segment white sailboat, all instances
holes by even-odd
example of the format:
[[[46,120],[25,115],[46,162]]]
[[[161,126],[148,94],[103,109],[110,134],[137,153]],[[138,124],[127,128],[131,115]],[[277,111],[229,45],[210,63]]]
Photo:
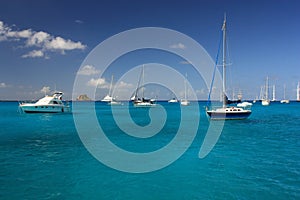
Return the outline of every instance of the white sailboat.
[[[155,101],[155,99],[146,99],[144,96],[144,64],[141,71],[141,74],[138,83],[137,88],[134,95],[131,99],[132,100],[135,107],[149,107],[156,106]],[[140,88],[140,82],[142,78],[142,86],[141,88],[142,92],[142,96],[140,99],[138,96],[138,92]]]
[[[262,99],[262,102],[261,102],[263,106],[269,106],[270,102],[269,97],[268,99],[268,94],[269,90],[268,92],[269,88],[269,79],[267,75],[266,80],[266,84],[264,90],[265,88],[265,93]]]
[[[186,84],[187,74],[186,77],[184,80],[184,90],[185,88],[184,95],[184,100],[183,98],[180,102],[180,104],[184,106],[188,106],[190,103],[187,99],[187,84],[186,86],[187,82]]]
[[[272,101],[271,99],[272,102],[276,101],[275,92],[276,92],[275,89],[275,85],[274,84],[272,90],[273,88],[272,94]]]
[[[287,104],[291,102],[287,99],[286,98],[286,86],[284,83],[284,96],[283,100],[280,101],[280,103],[285,104]]]
[[[207,108],[206,112],[210,119],[216,120],[225,119],[223,120],[232,119],[245,119],[249,117],[252,112],[249,108],[249,106],[253,105],[250,103],[239,104],[242,107],[228,106],[229,102],[227,97],[226,94],[226,47],[226,17],[224,17],[224,22],[222,27],[223,35],[223,59],[222,63],[223,67],[223,82],[222,87],[223,99],[222,97],[223,106],[220,108],[213,109],[209,109]]]

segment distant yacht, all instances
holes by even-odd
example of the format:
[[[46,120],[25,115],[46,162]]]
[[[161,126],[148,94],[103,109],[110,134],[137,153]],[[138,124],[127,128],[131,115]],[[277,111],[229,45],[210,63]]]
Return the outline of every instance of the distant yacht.
[[[104,102],[111,102],[115,99],[113,97],[107,94],[101,101]]]
[[[169,100],[168,103],[178,103],[178,100],[175,98],[173,98]]]
[[[226,95],[226,51],[225,53],[226,47],[226,17],[224,17],[224,22],[222,27],[223,35],[223,64],[222,62],[223,68],[222,72],[223,78],[222,90],[223,98],[222,97],[223,106],[220,108],[212,109],[206,108],[206,112],[210,119],[216,120],[225,119],[223,120],[232,119],[245,119],[249,117],[252,112],[251,110],[246,108],[252,105],[251,103],[246,103],[240,104],[238,105],[242,107],[228,106],[228,104],[233,103],[237,103],[235,102],[229,101]],[[210,92],[209,94],[209,102],[210,100]]]
[[[265,88],[265,92],[264,95],[262,99],[262,102],[261,102],[263,106],[269,106],[270,102],[268,95],[269,85],[269,79],[267,75],[266,80],[266,84],[264,90]]]
[[[35,103],[21,103],[19,106],[22,111],[26,113],[51,113],[68,112],[70,111],[70,107],[66,105],[62,102],[62,98],[63,94],[62,92],[56,92],[51,96],[46,96],[39,100]]]
[[[101,101],[104,102],[111,102],[115,100],[112,96],[112,88],[113,80],[113,76],[112,74],[111,80],[109,92]]]
[[[149,107],[156,106],[155,99],[146,99],[144,96],[144,65],[143,65],[140,76],[136,90],[134,96],[130,99],[133,101],[133,105],[136,107]],[[142,89],[141,87],[142,92],[142,96],[141,99],[138,95],[138,92],[140,88],[140,84],[142,78]]]
[[[280,101],[280,103],[285,104],[287,104],[291,102],[287,99],[286,98],[286,85],[284,85],[284,96],[283,100]]]
[[[188,106],[190,103],[187,99],[187,85],[186,84],[187,74],[186,77],[184,80],[184,86],[185,90],[184,95],[184,100],[183,98],[180,102],[180,104],[184,106]]]

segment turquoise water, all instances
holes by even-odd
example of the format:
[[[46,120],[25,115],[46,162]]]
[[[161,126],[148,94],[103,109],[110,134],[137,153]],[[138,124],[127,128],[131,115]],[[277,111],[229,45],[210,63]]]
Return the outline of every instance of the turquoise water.
[[[84,146],[76,130],[73,119],[73,115],[68,113],[58,114],[22,114],[18,112],[18,102],[0,102],[0,199],[300,199],[300,103],[295,102],[285,105],[278,103],[273,103],[268,107],[263,107],[257,103],[252,108],[253,112],[249,119],[240,121],[226,121],[221,135],[215,147],[204,159],[199,159],[198,154],[209,124],[204,111],[205,102],[199,102],[200,114],[200,122],[196,137],[190,147],[180,158],[170,165],[157,171],[146,173],[125,173],[106,166],[93,157]],[[160,133],[150,138],[142,139],[129,136],[120,130],[112,118],[110,106],[100,103],[96,103],[97,116],[108,138],[115,144],[127,150],[135,152],[147,152],[159,149],[166,145],[174,138],[180,122],[180,107],[162,102],[167,114],[166,123]],[[141,126],[145,126],[151,122],[147,109],[138,109],[130,108],[130,114],[134,122]],[[194,103],[187,109],[191,118],[199,115],[196,111]],[[82,110],[72,113],[75,115],[84,115],[87,103],[81,102]],[[116,111],[122,112],[125,106],[119,106]],[[190,127],[186,126],[184,130],[189,131]]]

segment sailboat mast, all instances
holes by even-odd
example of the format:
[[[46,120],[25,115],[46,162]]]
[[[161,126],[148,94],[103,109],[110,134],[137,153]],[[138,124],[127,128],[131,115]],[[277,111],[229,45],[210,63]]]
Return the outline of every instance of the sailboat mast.
[[[286,85],[284,83],[284,101],[286,98]]]
[[[144,66],[143,64],[143,68],[142,71],[143,69],[142,80],[142,98],[144,98]]]
[[[263,86],[261,86],[260,91],[260,95],[259,99],[261,100],[265,99],[263,97]]]
[[[134,99],[137,99],[138,97],[138,93],[139,89],[142,76],[143,70],[143,68],[142,68],[139,78],[137,86],[135,93]]]
[[[113,76],[112,74],[111,81],[109,92],[109,96],[112,96],[112,88],[113,80]]]
[[[224,15],[224,20],[222,28],[223,34],[223,62],[222,60],[223,68],[223,83],[222,85],[223,89],[222,87],[223,97],[223,107],[226,107],[226,15]]]
[[[272,101],[275,101],[276,100],[275,93],[275,85],[273,85],[273,90],[272,97]]]
[[[297,89],[297,101],[300,101],[300,82],[298,82]]]
[[[269,79],[267,75],[266,80],[266,84],[265,88],[266,86],[265,91],[265,100],[268,100],[268,96],[269,84]]]
[[[185,89],[184,87],[185,91],[185,95],[184,98],[186,101],[187,97],[187,84],[186,83],[187,75],[186,73],[186,78],[184,80],[184,85]]]

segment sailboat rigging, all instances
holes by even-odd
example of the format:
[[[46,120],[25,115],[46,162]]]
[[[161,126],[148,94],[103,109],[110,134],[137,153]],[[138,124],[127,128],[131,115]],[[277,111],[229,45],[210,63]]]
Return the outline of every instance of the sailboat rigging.
[[[187,74],[186,77],[184,80],[184,90],[185,88],[184,95],[184,100],[183,98],[180,102],[181,105],[186,106],[190,104],[190,103],[187,99],[187,82],[186,84]]]
[[[286,86],[284,83],[284,96],[283,100],[280,101],[280,103],[284,104],[288,104],[290,102],[287,98],[286,100]]]
[[[269,78],[267,75],[266,80],[265,86],[264,90],[265,88],[265,93],[262,99],[262,102],[261,102],[263,106],[269,106],[270,102],[270,100],[268,96],[269,90]]]
[[[272,90],[273,88],[272,93],[272,101],[271,99],[272,102],[276,101],[276,90],[275,85],[274,83]]]
[[[134,96],[130,99],[132,100],[135,107],[151,107],[156,105],[155,102],[155,100],[151,99],[146,99],[144,96],[144,65],[143,65],[139,79],[137,87]],[[140,84],[142,80],[142,86],[141,88],[142,92],[142,96],[140,99],[138,96],[138,92],[140,88]]]
[[[109,91],[107,95],[100,101],[105,102],[106,102],[110,105],[121,105],[121,102],[116,101],[116,99],[112,97],[113,81],[114,78],[112,74],[111,81]]]
[[[211,109],[210,110],[207,106],[206,112],[209,117],[214,120],[225,119],[223,120],[232,119],[245,119],[249,117],[252,111],[248,109],[252,104],[247,102],[241,103],[240,103],[238,107],[232,106],[228,106],[228,105],[233,103],[237,103],[239,102],[227,100],[229,99],[228,98],[226,94],[226,16],[224,16],[224,20],[222,28],[223,54],[222,65],[223,69],[222,73],[223,77],[222,86],[222,93],[223,97],[222,100],[222,104],[223,104],[221,108]],[[210,92],[209,94],[209,102],[210,100]],[[216,64],[215,69],[217,65],[217,61],[216,60]],[[218,55],[217,58],[218,60]],[[211,87],[212,89],[212,84]]]
[[[297,101],[300,102],[300,82],[298,82],[297,89],[296,88],[297,92]]]

